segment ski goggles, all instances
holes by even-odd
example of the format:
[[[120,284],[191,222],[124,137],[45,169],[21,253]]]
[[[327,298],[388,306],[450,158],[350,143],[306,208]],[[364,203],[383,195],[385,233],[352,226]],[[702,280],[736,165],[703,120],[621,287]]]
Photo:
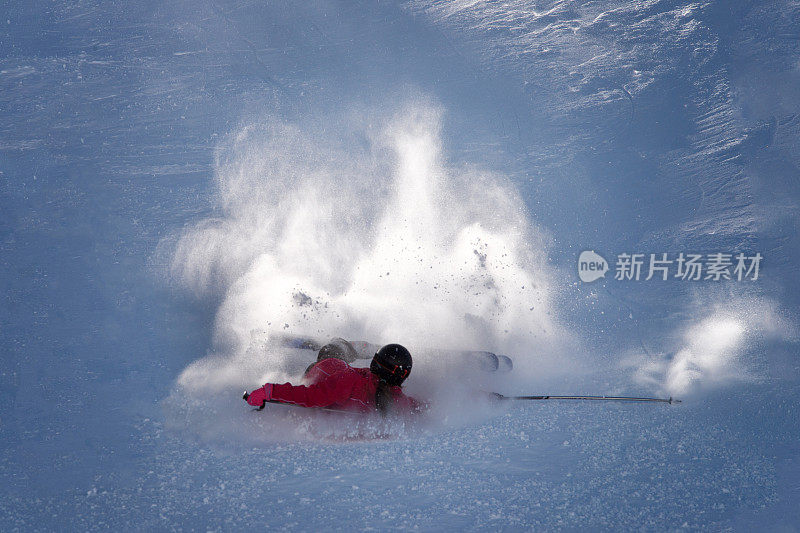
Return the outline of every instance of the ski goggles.
[[[389,365],[385,364],[380,361],[376,360],[375,363],[378,366],[389,372],[392,377],[400,378],[398,379],[403,380],[408,376],[410,372],[410,368],[406,368],[400,365]]]

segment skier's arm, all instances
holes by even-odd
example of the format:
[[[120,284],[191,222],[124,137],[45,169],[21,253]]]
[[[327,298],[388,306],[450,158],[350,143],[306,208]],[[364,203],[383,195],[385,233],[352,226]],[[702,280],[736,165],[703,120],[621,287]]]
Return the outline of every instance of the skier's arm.
[[[274,386],[271,399],[277,401],[299,405],[306,407],[326,407],[345,400],[349,397],[352,387],[346,379],[337,379],[333,377],[308,386],[295,386],[288,383]]]
[[[280,384],[268,384],[252,393],[250,397],[255,403],[248,401],[252,405],[261,405],[265,402],[272,401],[295,404],[306,407],[325,407],[346,400],[350,395],[352,384],[344,375],[334,375],[315,384],[307,386],[296,386],[288,383]]]

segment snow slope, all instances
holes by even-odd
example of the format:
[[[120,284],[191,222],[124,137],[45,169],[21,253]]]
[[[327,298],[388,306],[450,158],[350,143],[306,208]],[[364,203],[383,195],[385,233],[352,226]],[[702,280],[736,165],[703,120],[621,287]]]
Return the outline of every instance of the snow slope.
[[[94,1],[7,4],[0,19],[0,347],[0,528],[4,530],[223,529],[263,526],[290,530],[387,529],[797,530],[800,525],[797,326],[798,188],[800,8],[792,2],[566,1],[451,2],[420,0],[398,3],[145,2],[133,5]],[[435,406],[418,425],[350,419],[278,406],[256,414],[240,400],[241,389],[292,376],[286,351],[258,348],[253,330],[402,342],[412,348],[490,349],[514,356],[517,371],[510,379],[487,379],[420,357],[406,387]],[[765,259],[757,281],[578,281],[577,254],[590,248],[610,259],[618,253],[761,253]],[[681,395],[680,405],[532,402],[491,405],[472,393],[478,387],[507,393]]]

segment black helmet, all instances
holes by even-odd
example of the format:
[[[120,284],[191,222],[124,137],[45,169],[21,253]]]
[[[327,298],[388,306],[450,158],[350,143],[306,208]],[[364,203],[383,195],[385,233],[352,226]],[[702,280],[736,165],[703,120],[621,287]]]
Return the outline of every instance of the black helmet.
[[[318,353],[317,362],[321,361],[328,358],[335,358],[340,359],[348,363],[352,363],[357,358],[358,354],[352,344],[345,340],[337,337],[333,339],[327,344],[321,347]]]
[[[398,344],[388,344],[377,351],[372,360],[369,370],[390,385],[397,386],[401,385],[410,373],[412,366],[412,357],[408,350],[404,347]]]

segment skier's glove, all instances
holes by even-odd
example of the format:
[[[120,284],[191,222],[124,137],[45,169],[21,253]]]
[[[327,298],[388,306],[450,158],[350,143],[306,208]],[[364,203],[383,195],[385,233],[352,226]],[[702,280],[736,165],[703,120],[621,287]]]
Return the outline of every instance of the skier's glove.
[[[265,403],[271,399],[273,384],[267,383],[262,387],[253,391],[244,398],[248,404],[263,409]]]

